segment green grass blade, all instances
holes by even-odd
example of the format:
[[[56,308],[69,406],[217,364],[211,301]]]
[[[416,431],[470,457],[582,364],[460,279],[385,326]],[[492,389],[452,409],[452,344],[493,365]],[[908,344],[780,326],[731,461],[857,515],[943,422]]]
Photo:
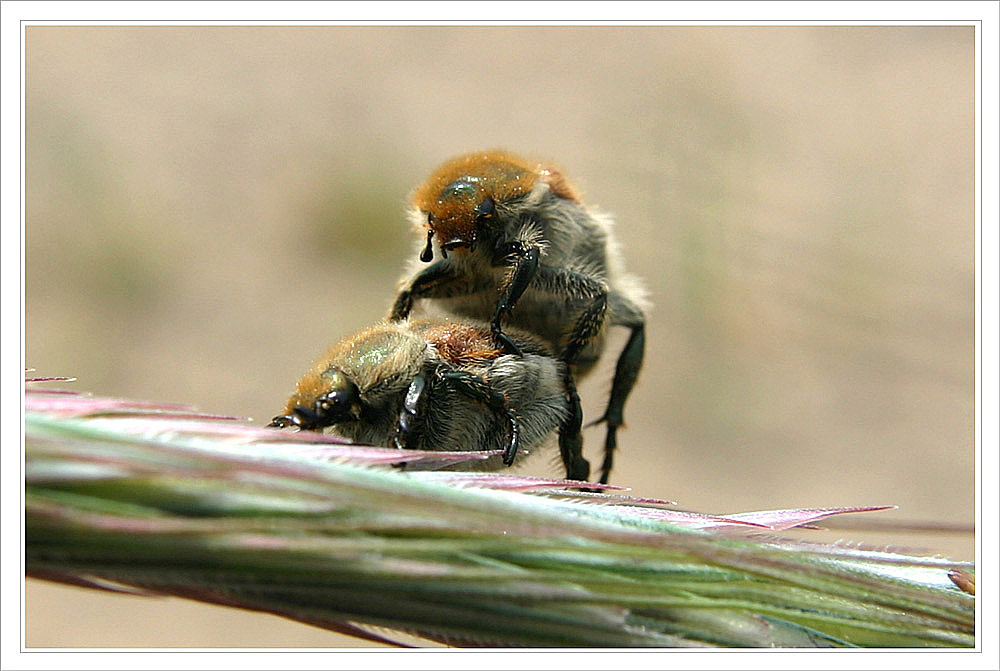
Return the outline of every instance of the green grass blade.
[[[949,581],[948,571],[959,568],[974,579],[974,567],[946,560],[754,537],[736,519],[725,531],[694,528],[641,513],[627,497],[566,498],[564,482],[533,494],[507,490],[502,479],[425,478],[415,470],[427,456],[397,454],[412,462],[406,471],[384,464],[385,454],[354,452],[321,438],[312,442],[222,419],[147,407],[102,405],[100,412],[59,410],[26,404],[26,558],[28,575],[97,587],[115,585],[269,612],[365,637],[364,627],[388,627],[459,645],[588,647],[675,646],[974,646],[975,598]]]

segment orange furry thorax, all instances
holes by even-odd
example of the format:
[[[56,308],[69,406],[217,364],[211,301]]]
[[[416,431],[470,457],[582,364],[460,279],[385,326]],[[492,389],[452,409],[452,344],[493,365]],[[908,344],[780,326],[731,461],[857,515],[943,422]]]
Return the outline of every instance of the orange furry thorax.
[[[446,361],[458,365],[494,360],[503,354],[503,350],[497,349],[494,341],[489,331],[472,325],[459,323],[436,323],[421,330],[421,334],[429,343],[433,344],[439,355]]]

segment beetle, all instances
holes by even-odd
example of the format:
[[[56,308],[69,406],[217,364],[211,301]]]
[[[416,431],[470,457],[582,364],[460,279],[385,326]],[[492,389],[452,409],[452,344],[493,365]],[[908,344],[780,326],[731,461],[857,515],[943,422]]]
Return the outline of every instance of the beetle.
[[[553,167],[532,162],[503,150],[490,150],[462,155],[445,162],[412,194],[409,218],[420,234],[419,252],[399,283],[397,297],[388,316],[391,321],[408,319],[419,300],[430,304],[444,314],[489,321],[490,332],[497,347],[517,356],[523,352],[508,334],[506,324],[539,336],[569,368],[577,380],[590,373],[606,346],[607,327],[617,325],[629,329],[629,337],[618,358],[606,411],[594,424],[604,422],[607,429],[599,482],[608,483],[619,429],[624,423],[624,406],[641,369],[645,350],[645,296],[639,280],[624,271],[610,216],[584,204],[575,188]],[[441,259],[434,261],[435,247]]]
[[[566,364],[555,358],[545,344],[527,334],[511,331],[510,336],[520,352],[515,355],[496,347],[488,323],[442,320],[380,322],[333,345],[300,379],[282,414],[273,418],[269,426],[316,431],[328,429],[354,442],[379,446],[441,451],[498,450],[503,453],[479,463],[483,469],[496,469],[519,462],[525,454],[547,444],[556,433],[568,479],[587,480],[590,466],[582,455],[580,402]]]

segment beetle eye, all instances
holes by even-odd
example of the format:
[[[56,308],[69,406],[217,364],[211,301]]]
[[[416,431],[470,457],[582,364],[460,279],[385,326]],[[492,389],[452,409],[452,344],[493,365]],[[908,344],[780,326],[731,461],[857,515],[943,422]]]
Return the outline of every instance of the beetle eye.
[[[482,220],[491,218],[495,213],[495,202],[490,196],[483,199],[475,209],[476,218]]]

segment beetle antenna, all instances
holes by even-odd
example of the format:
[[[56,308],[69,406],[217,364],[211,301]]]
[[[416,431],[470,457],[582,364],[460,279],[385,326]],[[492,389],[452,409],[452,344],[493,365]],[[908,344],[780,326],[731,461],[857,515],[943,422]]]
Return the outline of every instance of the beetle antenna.
[[[422,262],[426,263],[431,262],[433,258],[432,239],[433,241],[434,232],[431,228],[428,231],[426,247],[424,248],[419,257]]]

